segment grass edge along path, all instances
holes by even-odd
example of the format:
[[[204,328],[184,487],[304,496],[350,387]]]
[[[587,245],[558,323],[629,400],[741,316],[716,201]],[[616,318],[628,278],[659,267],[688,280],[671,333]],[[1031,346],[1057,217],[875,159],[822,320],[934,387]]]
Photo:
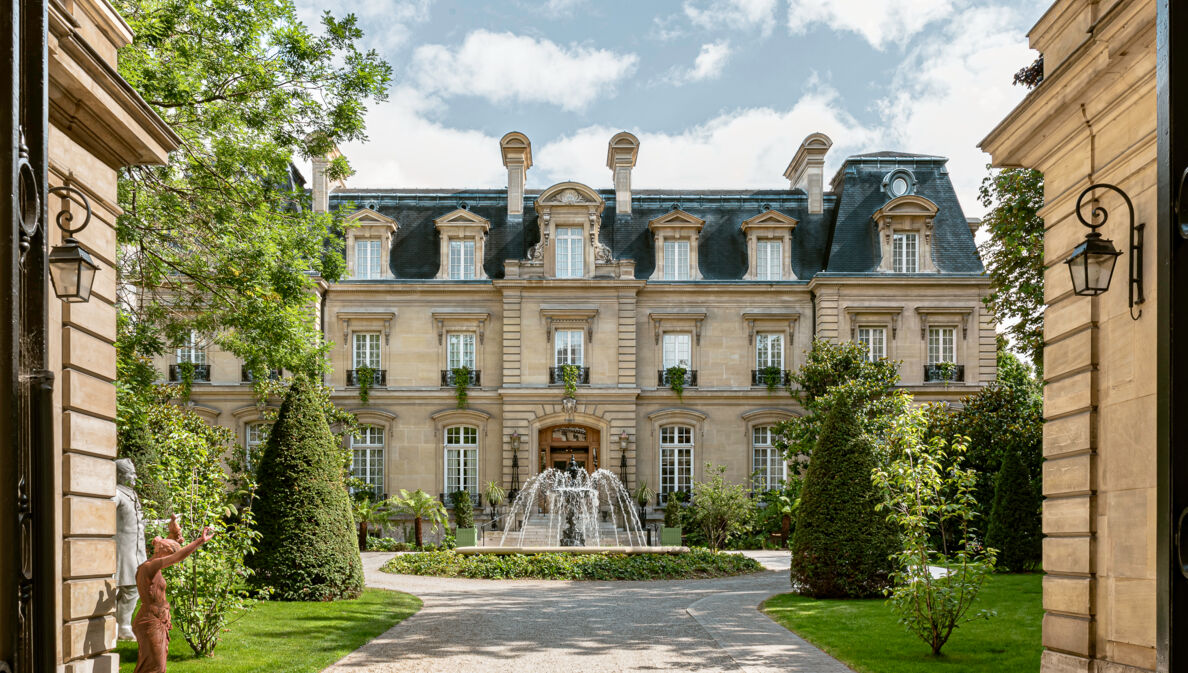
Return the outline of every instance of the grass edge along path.
[[[957,673],[996,673],[1004,671],[1038,671],[1042,649],[1040,630],[1042,615],[1042,573],[993,575],[989,577],[972,610],[994,609],[998,616],[963,624],[955,630],[939,657],[933,657],[927,645],[897,622],[897,616],[883,599],[851,600],[820,600],[789,593],[771,597],[760,606],[761,610],[779,624],[799,635],[860,673],[930,673],[934,671]]]
[[[196,657],[175,626],[171,634],[168,669],[170,673],[313,673],[320,671],[373,639],[418,611],[422,605],[421,599],[407,593],[367,588],[359,599],[328,602],[301,602],[261,601],[227,630],[210,658]],[[134,641],[120,641],[116,649],[120,656],[120,673],[132,673],[136,663],[137,645]]]
[[[693,579],[732,576],[765,571],[761,563],[743,555],[694,549],[687,553],[626,555],[622,554],[578,554],[554,553],[497,555],[493,554],[462,555],[452,551],[423,552],[400,554],[384,564],[381,570],[387,573],[432,576],[484,579],[609,580],[635,581],[640,580]]]

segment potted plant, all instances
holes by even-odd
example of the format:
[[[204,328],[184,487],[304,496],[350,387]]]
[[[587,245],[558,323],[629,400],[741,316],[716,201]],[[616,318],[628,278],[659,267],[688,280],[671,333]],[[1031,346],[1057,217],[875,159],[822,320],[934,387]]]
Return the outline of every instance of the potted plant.
[[[677,395],[678,399],[683,401],[683,393],[687,377],[688,370],[682,366],[677,365],[667,368],[666,372],[666,376],[670,389]]]
[[[498,508],[504,501],[506,497],[506,492],[498,483],[493,480],[487,483],[485,490],[485,494],[487,501],[491,508],[493,518],[496,513]]]
[[[774,394],[779,386],[784,382],[783,370],[777,366],[766,366],[760,370],[760,377],[762,381],[766,386],[769,394]]]
[[[468,366],[453,368],[452,372],[454,383],[457,408],[462,409],[466,408],[468,397],[468,390],[470,382],[471,370]]]
[[[477,545],[477,534],[473,519],[473,505],[471,495],[467,490],[454,491],[450,496],[454,509],[454,515],[456,528],[455,535],[456,547],[472,547]]]
[[[375,373],[376,370],[366,365],[356,368],[356,380],[359,386],[359,398],[362,404],[367,405],[369,401],[369,396],[370,390],[374,383]]]
[[[639,516],[641,524],[645,523],[646,515],[646,507],[656,493],[650,488],[645,479],[639,483],[632,496],[639,505]]]
[[[661,546],[680,546],[682,541],[681,512],[681,494],[678,492],[668,493],[664,511],[664,525],[661,530]]]

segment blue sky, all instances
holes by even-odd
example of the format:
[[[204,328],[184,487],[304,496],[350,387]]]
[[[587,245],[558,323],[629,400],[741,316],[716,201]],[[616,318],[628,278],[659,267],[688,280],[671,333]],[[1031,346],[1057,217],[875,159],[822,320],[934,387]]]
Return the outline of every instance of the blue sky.
[[[983,213],[975,197],[987,159],[975,146],[1026,92],[1010,84],[1013,73],[1034,59],[1025,37],[1045,4],[1020,0],[510,0],[479,2],[443,0],[340,0],[332,10],[358,14],[369,45],[393,64],[395,80],[388,100],[369,111],[369,141],[342,146],[357,172],[347,183],[355,187],[504,187],[507,177],[499,158],[498,139],[509,130],[523,131],[533,142],[534,165],[528,174],[528,188],[542,188],[564,179],[577,179],[598,188],[611,185],[605,162],[607,140],[619,129],[639,136],[642,146],[632,182],[636,188],[785,188],[782,172],[806,134],[822,130],[835,140],[827,166],[830,176],[847,154],[885,149],[945,155],[967,216]],[[326,6],[325,0],[297,0],[303,17],[311,24]]]

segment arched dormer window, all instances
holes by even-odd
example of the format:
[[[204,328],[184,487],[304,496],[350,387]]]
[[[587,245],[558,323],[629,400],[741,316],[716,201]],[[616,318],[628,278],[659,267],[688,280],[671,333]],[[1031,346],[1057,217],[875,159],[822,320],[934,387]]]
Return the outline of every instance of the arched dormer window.
[[[605,203],[601,196],[586,185],[574,182],[564,182],[550,187],[542,192],[535,202],[540,239],[529,251],[525,267],[539,267],[538,273],[550,278],[593,278],[596,274],[598,265],[613,264],[612,251],[599,240],[602,213]]]

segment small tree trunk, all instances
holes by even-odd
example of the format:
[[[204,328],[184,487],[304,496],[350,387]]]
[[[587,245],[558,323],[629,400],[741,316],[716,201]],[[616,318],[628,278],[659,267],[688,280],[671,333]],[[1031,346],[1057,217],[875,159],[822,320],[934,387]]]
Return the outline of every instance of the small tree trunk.
[[[361,521],[359,525],[359,529],[358,542],[360,551],[366,551],[366,544],[368,532],[368,523],[365,521]]]
[[[414,521],[415,535],[416,544],[418,548],[423,548],[422,525],[422,519],[419,517],[415,517]]]

